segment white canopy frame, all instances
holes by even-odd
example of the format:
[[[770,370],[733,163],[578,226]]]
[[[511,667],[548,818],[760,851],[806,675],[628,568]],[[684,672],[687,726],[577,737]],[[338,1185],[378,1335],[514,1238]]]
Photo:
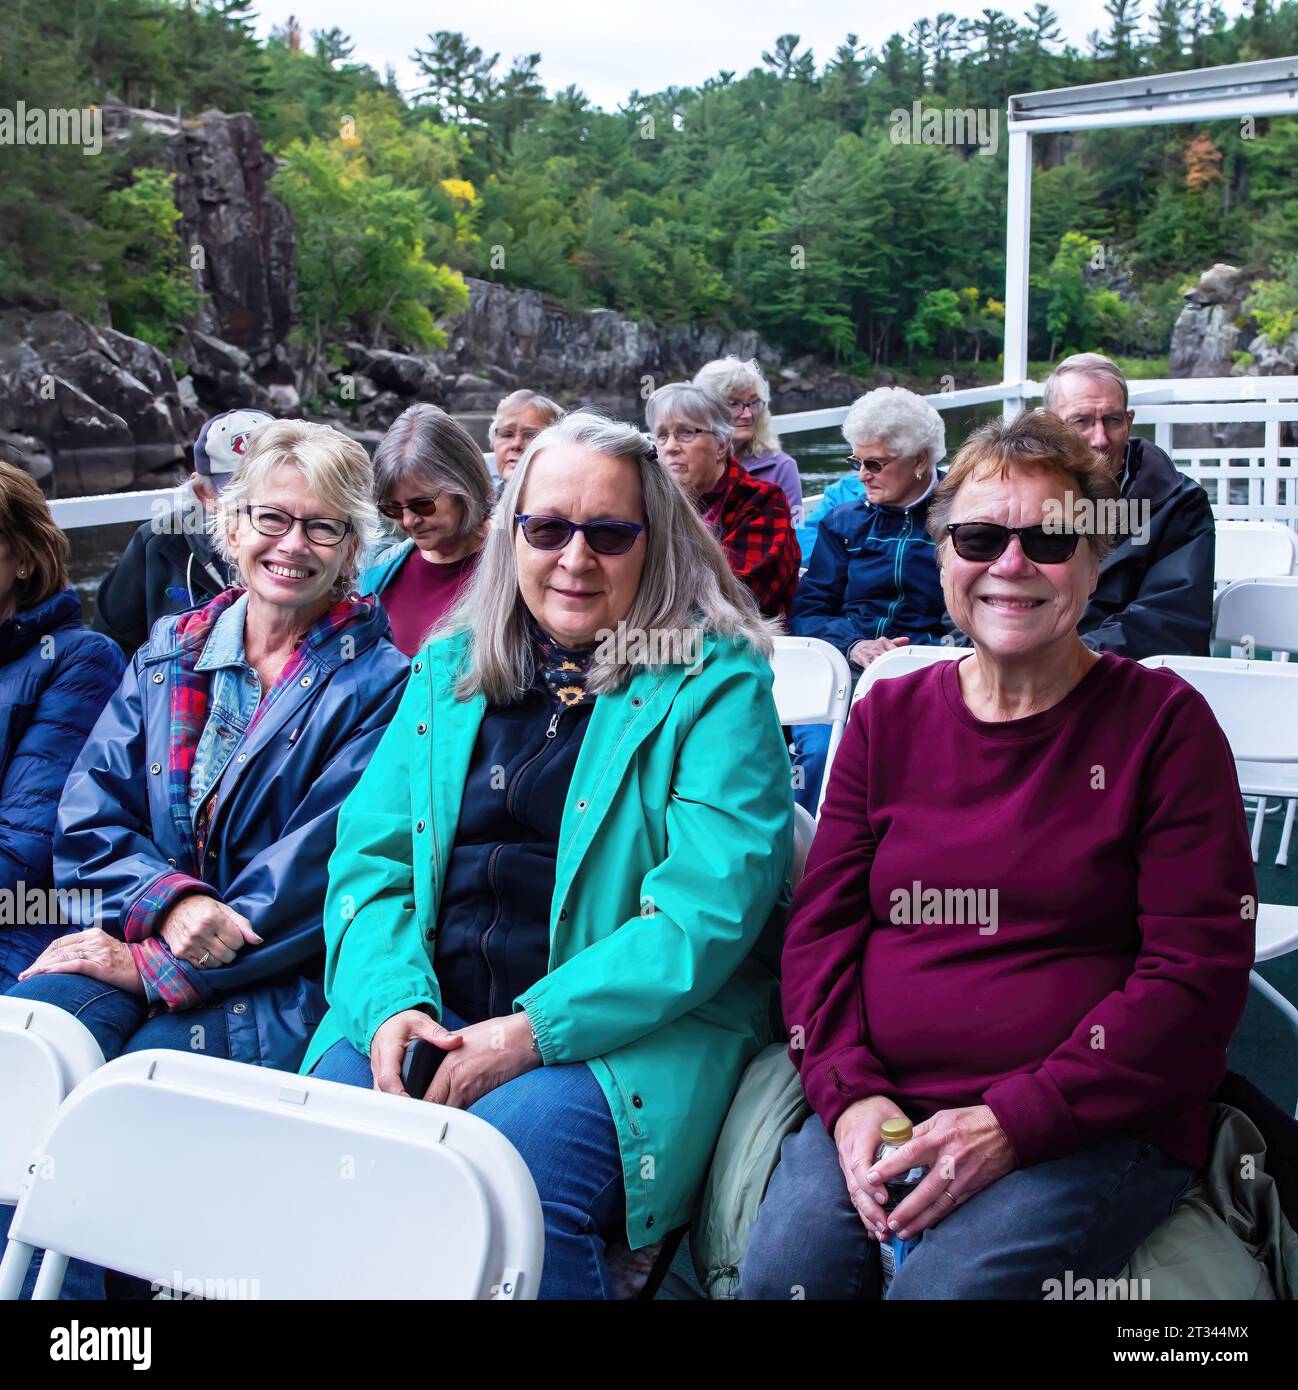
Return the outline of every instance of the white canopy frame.
[[[1028,397],[1040,396],[1042,387],[1027,377],[1032,150],[1033,134],[1172,123],[1193,123],[1298,114],[1298,58],[1294,56],[1010,96],[1008,114],[1008,167],[1003,408],[1007,418],[1021,411]],[[1281,399],[1298,397],[1298,377],[1266,378],[1197,378],[1195,399],[1238,400]],[[1166,393],[1173,384],[1160,381],[1160,390]],[[1174,389],[1161,399],[1177,399]]]

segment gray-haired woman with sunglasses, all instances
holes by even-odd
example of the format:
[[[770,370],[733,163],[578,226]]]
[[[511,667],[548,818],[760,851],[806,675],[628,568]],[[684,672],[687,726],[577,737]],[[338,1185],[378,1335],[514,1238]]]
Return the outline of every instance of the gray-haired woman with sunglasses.
[[[546,1224],[541,1298],[610,1298],[608,1246],[650,1247],[687,1221],[741,1070],[770,1032],[776,981],[769,971],[792,849],[792,801],[769,664],[771,625],[758,616],[689,501],[634,427],[578,411],[538,435],[512,475],[476,575],[457,608],[416,656],[404,702],[340,821],[326,914],[330,1008],[305,1063],[326,1078],[469,1109],[508,1136],[530,1167]],[[423,1042],[438,1067],[417,1085],[401,1065],[409,1043]]]
[[[389,617],[394,645],[411,657],[432,627],[450,610],[475,570],[489,523],[495,493],[484,457],[468,432],[443,410],[427,403],[409,407],[389,428],[374,457],[374,489],[378,510],[406,539],[378,553],[361,574],[360,592],[378,594]]]

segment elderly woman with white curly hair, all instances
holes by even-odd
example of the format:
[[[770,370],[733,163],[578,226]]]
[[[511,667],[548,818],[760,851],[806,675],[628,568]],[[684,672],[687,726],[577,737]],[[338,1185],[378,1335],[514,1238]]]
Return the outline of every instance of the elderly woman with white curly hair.
[[[325,915],[329,1011],[304,1064],[322,1077],[467,1109],[506,1134],[530,1167],[546,1225],[541,1298],[609,1298],[608,1243],[646,1248],[686,1222],[743,1067],[771,1035],[785,884],[791,867],[793,809],[769,663],[771,626],[758,616],[686,497],[634,427],[580,411],[542,432],[523,457],[504,492],[477,571],[460,603],[416,656],[403,704],[341,815]],[[416,1080],[419,1042],[436,1069]]]
[[[841,429],[852,451],[847,461],[857,470],[865,495],[831,511],[820,523],[818,539],[794,600],[789,628],[795,634],[820,638],[837,647],[854,667],[863,669],[884,652],[911,642],[933,644],[942,637],[944,606],[934,544],[925,528],[928,504],[938,480],[937,465],[945,456],[945,429],[941,415],[918,395],[897,386],[873,390],[852,403]],[[794,728],[801,776],[797,779],[799,800],[814,810],[828,741],[828,726],[801,726]]]

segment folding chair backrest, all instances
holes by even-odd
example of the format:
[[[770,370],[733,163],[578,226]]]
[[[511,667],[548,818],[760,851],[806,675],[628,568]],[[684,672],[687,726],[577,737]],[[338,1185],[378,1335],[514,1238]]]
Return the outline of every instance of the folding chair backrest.
[[[1181,656],[1153,656],[1140,663],[1151,668],[1165,667],[1174,671],[1203,695],[1224,731],[1236,762],[1298,762],[1298,664],[1242,659]]]
[[[53,1180],[28,1184],[11,1226],[11,1240],[80,1258],[202,1297],[430,1299],[534,1298],[542,1267],[543,1226],[537,1189],[522,1159],[501,1133],[468,1112],[327,1081],[182,1052],[157,1050],[130,1054],[100,1068],[62,1106],[42,1142],[52,1161]],[[157,1212],[143,1212],[133,1198],[143,1181],[169,1194]]]
[[[971,655],[972,648],[943,645],[917,645],[892,649],[874,661],[865,669],[857,683],[853,696],[853,703],[860,699],[876,681],[899,677],[938,661],[958,658]]]
[[[1251,642],[1253,649],[1298,653],[1298,577],[1288,576],[1273,578],[1250,578],[1232,582],[1217,595],[1214,605],[1214,639],[1241,648]]]
[[[795,889],[801,881],[816,828],[816,820],[802,805],[794,804],[794,859],[792,883]]]
[[[803,724],[829,724],[831,728],[820,795],[821,801],[828,784],[829,772],[850,710],[852,679],[850,664],[835,647],[818,638],[782,636],[775,638],[772,665],[774,673],[774,697],[781,724],[789,726]]]
[[[1298,572],[1298,538],[1289,526],[1278,522],[1223,522],[1216,523],[1214,579],[1218,587],[1244,578],[1286,576]]]
[[[89,1074],[104,1064],[103,1054],[90,1032],[71,1013],[50,1004],[0,995],[0,1078],[3,1082],[0,1121],[0,1204],[15,1205],[33,1163],[39,1164],[39,1141],[67,1095]]]

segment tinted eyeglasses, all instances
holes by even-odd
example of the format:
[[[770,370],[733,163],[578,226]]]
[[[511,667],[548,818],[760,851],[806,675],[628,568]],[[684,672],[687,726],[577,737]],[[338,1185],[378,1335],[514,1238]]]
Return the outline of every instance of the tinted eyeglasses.
[[[1011,537],[1017,534],[1025,557],[1034,564],[1060,564],[1072,559],[1082,535],[1076,530],[1048,530],[1041,525],[1025,527],[1010,527],[988,522],[949,523],[946,528],[957,554],[967,561],[979,563],[993,562],[1001,557],[1007,548]]]
[[[323,546],[335,546],[341,543],[354,528],[350,521],[332,518],[302,518],[281,509],[257,504],[246,504],[244,508],[253,527],[261,534],[268,537],[282,537],[292,529],[294,522],[301,522],[307,541]]]
[[[565,518],[546,515],[517,514],[515,520],[522,530],[524,537],[531,546],[542,551],[558,551],[567,547],[575,532],[581,531],[590,550],[603,555],[621,555],[630,551],[640,533],[646,529],[643,525],[617,520],[600,520],[584,523],[575,523]]]
[[[858,470],[863,469],[872,474],[877,474],[890,465],[898,461],[896,458],[881,459],[869,459],[863,460],[859,459],[853,454],[849,454],[845,460],[850,467]]]
[[[435,514],[438,501],[442,493],[408,499],[404,502],[393,500],[386,500],[377,504],[377,510],[388,520],[399,521],[406,509],[418,517],[425,518]]]

